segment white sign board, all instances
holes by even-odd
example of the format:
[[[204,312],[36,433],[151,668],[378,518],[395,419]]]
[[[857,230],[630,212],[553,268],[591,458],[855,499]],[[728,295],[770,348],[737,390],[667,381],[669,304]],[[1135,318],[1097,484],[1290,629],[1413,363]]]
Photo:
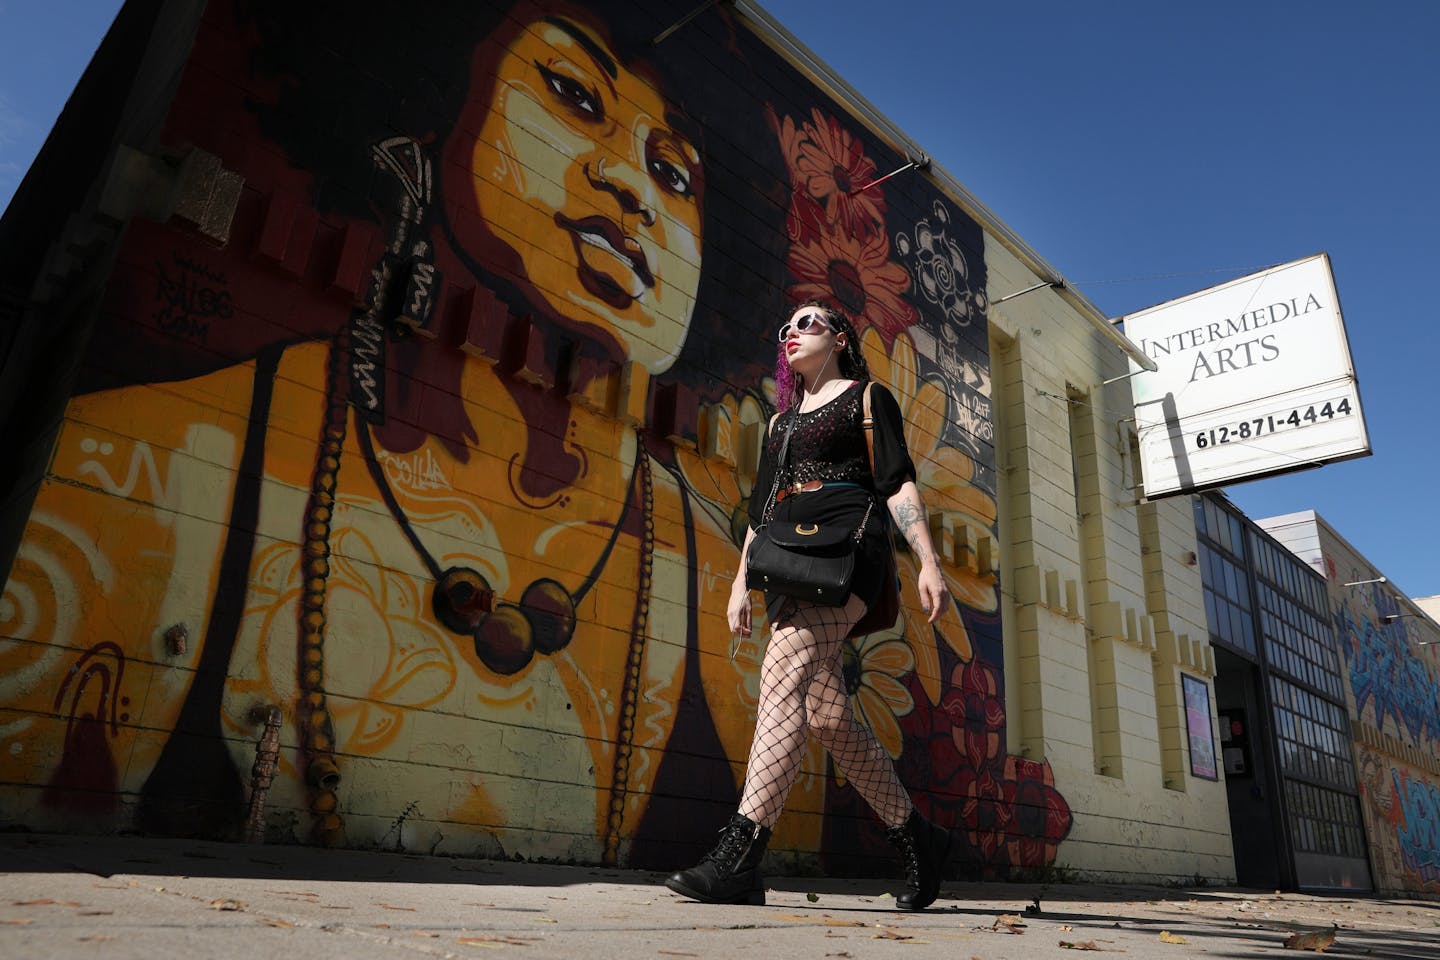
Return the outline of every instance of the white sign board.
[[[1142,372],[1132,361],[1132,385],[1146,498],[1191,491],[1369,454],[1370,447],[1328,255],[1320,254],[1245,277],[1123,317],[1126,335],[1157,363],[1156,372]]]

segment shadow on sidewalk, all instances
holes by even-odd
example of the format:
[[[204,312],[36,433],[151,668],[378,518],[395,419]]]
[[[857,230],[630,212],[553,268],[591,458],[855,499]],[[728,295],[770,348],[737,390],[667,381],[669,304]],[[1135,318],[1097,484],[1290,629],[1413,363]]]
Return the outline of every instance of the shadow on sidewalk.
[[[477,859],[378,851],[332,850],[317,847],[242,844],[203,840],[129,836],[82,837],[70,835],[0,834],[0,870],[9,873],[79,872],[104,877],[119,875],[206,877],[430,884],[493,884],[555,886],[608,881],[643,884],[658,882],[658,875],[651,872],[518,861]]]

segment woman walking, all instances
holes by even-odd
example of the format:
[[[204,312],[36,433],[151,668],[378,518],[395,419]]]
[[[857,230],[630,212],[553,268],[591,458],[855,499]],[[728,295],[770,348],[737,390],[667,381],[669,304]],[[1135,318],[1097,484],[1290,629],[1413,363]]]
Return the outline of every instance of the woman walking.
[[[895,582],[887,526],[875,504],[882,499],[920,564],[916,588],[932,623],[943,611],[948,596],[929,533],[896,401],[885,387],[871,383],[855,329],[841,312],[820,304],[804,304],[779,329],[781,351],[776,378],[780,412],[770,422],[750,505],[750,523],[727,612],[733,634],[750,635],[751,605],[744,569],[758,527],[768,522],[863,528],[850,595],[837,607],[770,593],[764,598],[772,632],[763,661],[757,722],[738,811],[722,830],[718,845],[696,866],[669,877],[668,888],[702,902],[764,904],[765,896],[758,865],[799,770],[807,733],[813,733],[886,826],[888,838],[900,849],[907,888],[895,901],[902,910],[922,910],[935,901],[950,840],[948,832],[925,820],[912,804],[889,757],[870,730],[856,720],[841,675],[841,646],[858,626],[884,628],[891,624],[861,624],[867,612],[881,610]]]

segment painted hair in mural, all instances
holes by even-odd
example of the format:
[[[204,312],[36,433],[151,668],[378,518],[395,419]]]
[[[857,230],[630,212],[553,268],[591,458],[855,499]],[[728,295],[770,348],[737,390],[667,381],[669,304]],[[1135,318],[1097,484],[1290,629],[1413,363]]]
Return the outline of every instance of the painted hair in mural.
[[[964,837],[975,873],[1051,864],[1071,818],[1047,765],[1007,755],[996,576],[960,545],[995,534],[983,237],[979,228],[917,175],[865,188],[903,160],[727,13],[714,9],[656,45],[674,11],[635,3],[436,3],[407,18],[385,3],[293,4],[212,2],[169,119],[166,141],[206,148],[247,181],[229,244],[221,249],[171,226],[134,223],[5,596],[0,690],[15,719],[1,726],[26,822],[87,816],[98,827],[230,836],[243,818],[256,741],[272,706],[284,716],[279,774],[268,798],[267,829],[275,838],[663,866],[686,860],[702,803],[718,824],[733,807],[755,713],[762,631],[736,642],[724,621],[762,429],[776,405],[774,330],[796,302],[818,301],[852,317],[863,364],[898,397],[924,496],[945,521],[946,580],[958,604],[931,626],[907,575],[902,617],[892,630],[855,640],[846,653],[846,684],[924,812]],[[774,843],[863,863],[884,838],[850,824],[870,814],[814,748]]]

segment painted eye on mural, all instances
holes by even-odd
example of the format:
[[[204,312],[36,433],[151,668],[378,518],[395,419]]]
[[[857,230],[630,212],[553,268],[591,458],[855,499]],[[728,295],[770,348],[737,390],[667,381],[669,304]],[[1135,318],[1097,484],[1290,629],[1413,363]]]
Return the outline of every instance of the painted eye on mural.
[[[684,197],[693,197],[697,171],[686,155],[695,153],[687,144],[679,145],[670,142],[668,137],[651,138],[646,147],[646,162],[650,175],[668,192]]]
[[[603,119],[603,111],[598,93],[575,78],[569,77],[548,68],[539,62],[534,63],[551,92],[563,100],[576,112],[591,120]]]
[[[671,192],[684,196],[690,196],[690,177],[687,170],[683,170],[666,161],[657,159],[650,159],[649,166],[651,173],[660,184]]]

